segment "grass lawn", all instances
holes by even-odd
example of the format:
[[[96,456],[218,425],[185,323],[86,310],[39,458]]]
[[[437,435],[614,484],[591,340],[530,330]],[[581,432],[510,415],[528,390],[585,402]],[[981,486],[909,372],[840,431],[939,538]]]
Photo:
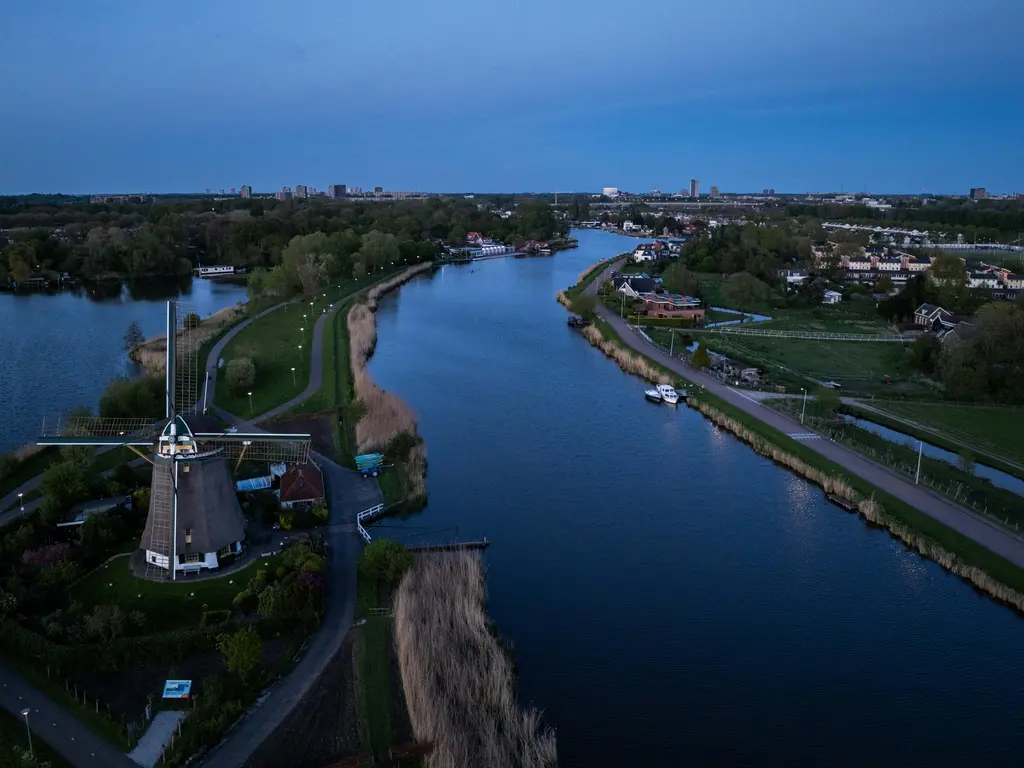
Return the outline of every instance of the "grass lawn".
[[[0,768],[20,768],[26,764],[14,756],[13,749],[19,747],[28,751],[28,738],[24,721],[10,714],[5,710],[0,710]],[[44,742],[38,731],[39,723],[33,731],[32,740],[33,749],[37,760],[48,761],[53,768],[70,768],[70,764]]]
[[[874,302],[868,301],[845,301],[837,305],[796,309],[777,309],[768,313],[773,319],[757,326],[758,328],[815,332],[891,335],[885,322],[877,313]]]
[[[355,650],[358,673],[358,705],[360,738],[364,749],[370,749],[376,755],[386,755],[389,748],[395,744],[397,736],[393,715],[392,690],[396,689],[392,676],[391,654],[392,642],[391,624],[393,620],[388,616],[373,615],[372,609],[379,607],[384,588],[360,575],[357,586],[357,601],[356,616],[367,620],[357,631]]]
[[[1024,462],[1024,408],[971,407],[945,404],[907,403],[875,400],[871,402],[872,406],[895,416],[911,420],[925,427],[933,429],[952,439],[1019,463]]]
[[[126,612],[141,610],[147,615],[146,630],[158,632],[198,626],[204,609],[215,610],[230,609],[235,596],[261,568],[273,572],[276,568],[281,556],[271,557],[258,557],[246,568],[219,578],[203,580],[185,580],[174,583],[157,583],[135,577],[128,568],[128,557],[118,558],[98,568],[73,587],[71,593],[73,599],[82,603],[87,609],[94,605],[116,603]]]

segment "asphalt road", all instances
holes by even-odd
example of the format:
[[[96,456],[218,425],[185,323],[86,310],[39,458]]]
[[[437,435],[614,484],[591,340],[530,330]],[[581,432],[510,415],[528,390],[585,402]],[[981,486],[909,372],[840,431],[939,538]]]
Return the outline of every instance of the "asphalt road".
[[[137,768],[136,764],[114,746],[93,732],[65,709],[34,688],[10,667],[0,664],[0,705],[18,720],[23,722],[22,709],[30,708],[29,723],[35,737],[39,737],[77,768]]]
[[[982,516],[953,503],[927,488],[908,481],[902,476],[829,439],[819,437],[802,441],[805,447],[842,467],[848,472],[869,482],[1020,567],[1024,567],[1024,539]],[[597,313],[614,328],[626,344],[690,381],[701,386],[734,406],[787,435],[805,435],[813,432],[795,420],[764,406],[758,399],[731,387],[651,345],[614,312],[599,304]],[[615,268],[613,263],[584,292],[596,295],[597,288]]]

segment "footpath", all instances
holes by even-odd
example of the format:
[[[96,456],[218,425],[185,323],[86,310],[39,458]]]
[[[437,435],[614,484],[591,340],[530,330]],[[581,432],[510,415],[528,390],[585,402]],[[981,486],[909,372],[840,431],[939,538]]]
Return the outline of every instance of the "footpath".
[[[850,449],[817,435],[814,439],[801,440],[805,447],[838,465],[852,474],[863,479],[1018,566],[1024,568],[1024,539],[985,517],[951,502],[927,488],[910,482],[891,470],[866,458]],[[678,358],[672,357],[637,334],[628,323],[603,305],[598,304],[597,312],[615,331],[630,348],[719,397],[738,409],[789,436],[813,434],[804,425],[763,405],[759,399],[727,386],[714,377],[691,367]],[[583,291],[596,296],[597,287],[609,277],[616,265],[612,264]]]

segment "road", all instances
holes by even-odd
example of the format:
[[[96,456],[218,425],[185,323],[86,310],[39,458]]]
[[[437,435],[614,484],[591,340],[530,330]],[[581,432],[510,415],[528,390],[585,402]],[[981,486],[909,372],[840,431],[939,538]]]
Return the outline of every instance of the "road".
[[[26,708],[30,709],[29,722],[33,733],[65,758],[69,763],[77,768],[139,768],[136,764],[117,748],[92,731],[61,705],[57,704],[34,688],[10,667],[0,663],[0,705],[20,721],[24,720],[20,713]]]
[[[900,475],[839,444],[815,435],[801,440],[806,448],[830,460],[852,474],[865,480],[1020,567],[1024,567],[1024,539],[980,515],[955,504],[927,488],[910,482]],[[627,345],[690,381],[701,386],[730,404],[787,435],[814,435],[811,431],[797,421],[764,406],[758,398],[725,385],[715,378],[695,369],[655,347],[633,331],[627,323],[611,310],[598,303],[597,313],[613,327]],[[597,287],[607,279],[618,263],[613,263],[585,289],[585,293],[596,295]]]

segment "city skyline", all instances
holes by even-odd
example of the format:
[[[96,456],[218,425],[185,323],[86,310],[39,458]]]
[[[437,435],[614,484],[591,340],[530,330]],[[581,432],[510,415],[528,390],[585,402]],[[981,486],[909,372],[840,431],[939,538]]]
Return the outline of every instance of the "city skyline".
[[[853,8],[802,0],[774,4],[733,0],[713,5],[652,0],[644,15],[657,19],[638,43],[622,35],[624,8],[607,0],[550,4],[527,0],[514,7],[482,8],[461,0],[433,10],[427,27],[410,0],[394,5],[343,7],[315,0],[301,17],[265,0],[208,4],[191,0],[158,9],[112,0],[87,12],[68,2],[59,15],[41,6],[18,6],[8,14],[9,39],[0,55],[0,70],[9,74],[0,108],[0,139],[16,149],[0,169],[0,193],[126,191],[168,192],[247,185],[268,192],[307,178],[323,189],[337,178],[369,179],[387,189],[484,192],[600,189],[611,182],[629,190],[682,190],[690,178],[712,180],[722,192],[776,190],[962,194],[979,185],[998,195],[1024,188],[1024,149],[1018,139],[1024,116],[1015,75],[1024,65],[1024,51],[1013,38],[1024,22],[1024,6],[1013,0],[983,0],[968,7],[955,0],[865,0]],[[481,29],[516,50],[515,62],[488,56]]]

